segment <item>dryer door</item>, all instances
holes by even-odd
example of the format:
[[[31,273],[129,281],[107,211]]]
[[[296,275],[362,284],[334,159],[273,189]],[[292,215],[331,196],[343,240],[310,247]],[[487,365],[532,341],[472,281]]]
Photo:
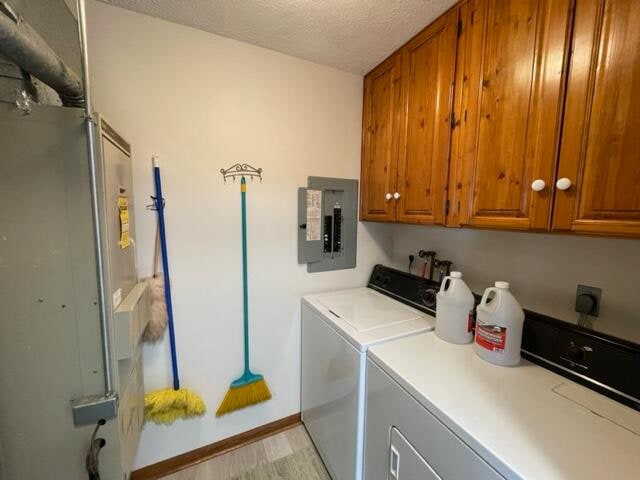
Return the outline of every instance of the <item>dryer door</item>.
[[[412,480],[416,479],[427,480],[442,480],[427,462],[395,427],[392,427],[391,432],[389,458],[389,465],[388,480]]]

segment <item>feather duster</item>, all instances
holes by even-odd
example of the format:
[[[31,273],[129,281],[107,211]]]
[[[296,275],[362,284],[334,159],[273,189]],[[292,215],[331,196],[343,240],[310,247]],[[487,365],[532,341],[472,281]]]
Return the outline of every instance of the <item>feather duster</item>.
[[[150,295],[150,317],[142,339],[147,342],[156,342],[162,339],[166,330],[168,320],[164,284],[162,276],[146,278],[147,283]]]

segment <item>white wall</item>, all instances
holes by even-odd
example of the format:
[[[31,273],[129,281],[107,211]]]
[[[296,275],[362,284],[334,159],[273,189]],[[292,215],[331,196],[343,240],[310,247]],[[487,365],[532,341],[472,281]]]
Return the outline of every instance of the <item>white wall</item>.
[[[93,88],[96,107],[132,143],[134,159],[135,205],[139,274],[150,274],[155,223],[154,213],[144,210],[152,190],[150,158],[153,153],[161,154],[167,210],[169,250],[182,384],[202,394],[210,411],[203,419],[179,421],[170,427],[145,425],[136,464],[138,468],[216,441],[299,411],[299,301],[303,293],[364,285],[374,262],[389,262],[384,252],[391,250],[390,225],[360,224],[357,269],[309,275],[305,267],[297,265],[296,234],[297,187],[306,185],[308,175],[359,178],[362,78],[284,55],[92,1],[89,5],[89,30]],[[242,372],[241,264],[238,184],[223,184],[219,170],[237,162],[248,162],[264,169],[264,183],[249,184],[248,200],[251,344],[253,367],[265,377],[275,397],[267,403],[217,419],[214,414],[231,381]],[[169,351],[166,342],[144,350],[146,388],[153,389],[170,385]]]
[[[595,329],[640,343],[640,240],[482,230],[395,225],[393,237],[393,259],[395,266],[407,270],[409,253],[417,253],[420,249],[437,251],[439,258],[453,261],[455,270],[462,271],[465,280],[475,292],[481,293],[496,280],[508,280],[514,294],[525,308],[571,322],[578,320],[574,309],[577,283],[603,288],[600,316],[592,323]]]

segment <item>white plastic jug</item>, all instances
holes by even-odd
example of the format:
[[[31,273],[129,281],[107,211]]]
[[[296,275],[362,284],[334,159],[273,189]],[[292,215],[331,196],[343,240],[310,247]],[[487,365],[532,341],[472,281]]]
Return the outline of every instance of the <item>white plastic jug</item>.
[[[450,343],[463,344],[469,343],[473,341],[473,319],[474,297],[471,291],[462,279],[462,273],[453,271],[449,276],[444,278],[440,289],[436,296],[437,300],[436,305],[436,318],[435,333],[442,339]]]
[[[518,302],[509,290],[508,282],[497,281],[494,287],[487,288],[477,309],[477,316],[474,347],[477,354],[482,358],[494,364],[508,366],[517,365],[520,361],[520,354],[524,317],[524,313]],[[494,297],[490,300],[489,296],[493,291]]]

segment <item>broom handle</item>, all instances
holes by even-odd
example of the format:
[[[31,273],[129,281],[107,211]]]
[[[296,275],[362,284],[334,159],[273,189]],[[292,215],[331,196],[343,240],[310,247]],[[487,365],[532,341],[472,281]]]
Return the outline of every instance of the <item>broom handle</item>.
[[[156,230],[154,250],[153,267],[153,278],[156,278],[158,275],[158,262],[160,254],[160,239],[159,228],[156,224]]]
[[[156,207],[158,214],[158,222],[163,270],[164,289],[168,320],[168,326],[170,341],[173,377],[173,389],[177,391],[180,387],[176,349],[175,338],[172,303],[167,248],[164,212],[164,205],[161,182],[160,169],[158,166],[154,166],[154,178],[156,194]]]
[[[248,278],[247,255],[247,231],[246,208],[246,181],[244,176],[243,176],[240,183],[241,191],[241,212],[242,234],[243,288],[243,316],[244,338],[244,357],[245,373],[249,372],[249,331],[248,308]]]

